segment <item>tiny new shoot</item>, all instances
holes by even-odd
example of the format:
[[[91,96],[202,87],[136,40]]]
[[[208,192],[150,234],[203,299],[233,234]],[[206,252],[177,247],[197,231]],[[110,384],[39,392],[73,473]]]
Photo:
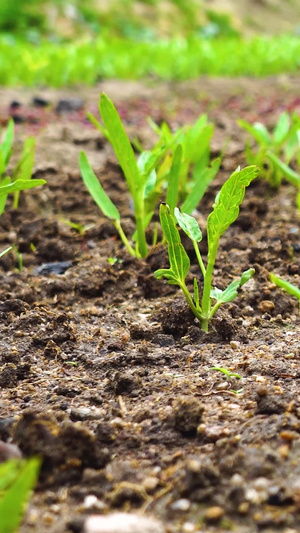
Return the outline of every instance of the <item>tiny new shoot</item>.
[[[298,288],[294,285],[286,281],[272,273],[270,273],[270,281],[276,285],[278,287],[284,290],[289,294],[297,298],[299,302],[299,312],[300,310],[300,289]]]
[[[181,212],[177,207],[173,214],[167,204],[160,204],[160,219],[164,237],[168,244],[168,252],[170,265],[170,269],[160,269],[155,272],[156,279],[166,278],[169,284],[179,285],[191,310],[199,320],[203,331],[208,332],[208,323],[223,303],[231,302],[238,294],[239,289],[254,275],[254,269],[250,268],[241,275],[240,279],[232,281],[226,289],[222,290],[212,286],[213,271],[217,255],[220,238],[232,223],[237,219],[239,212],[239,207],[243,200],[246,188],[258,174],[259,170],[256,166],[250,166],[242,170],[237,169],[224,184],[216,198],[214,206],[207,220],[207,233],[208,249],[207,264],[205,265],[199,249],[198,243],[202,240],[202,233],[196,220],[191,216]],[[192,241],[204,282],[201,299],[198,281],[194,277],[194,290],[192,296],[186,284],[186,280],[190,267],[190,260],[181,242],[180,234],[177,228],[176,222]]]

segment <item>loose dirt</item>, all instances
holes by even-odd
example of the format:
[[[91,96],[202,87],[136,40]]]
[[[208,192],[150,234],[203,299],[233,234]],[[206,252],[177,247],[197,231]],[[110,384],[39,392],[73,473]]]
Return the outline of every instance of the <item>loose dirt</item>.
[[[294,188],[285,182],[277,193],[259,179],[249,187],[237,221],[222,237],[214,277],[215,286],[223,288],[250,265],[257,274],[241,291],[237,299],[217,313],[208,334],[202,332],[177,288],[154,278],[156,268],[169,266],[165,248],[156,245],[144,262],[130,258],[123,249],[113,227],[102,216],[85,189],[79,173],[77,160],[80,149],[84,149],[108,193],[121,210],[125,229],[133,228],[132,210],[123,177],[107,141],[84,119],[87,109],[96,113],[99,92],[104,89],[115,101],[131,138],[136,137],[147,147],[156,139],[145,120],[149,114],[157,121],[167,120],[172,127],[193,122],[204,110],[217,125],[211,149],[215,156],[226,146],[222,169],[200,204],[198,217],[205,234],[204,220],[222,183],[239,164],[244,165],[243,148],[244,136],[235,119],[261,120],[271,127],[283,109],[300,111],[299,79],[281,77],[263,81],[200,80],[194,83],[154,85],[108,82],[92,90],[54,91],[0,91],[0,114],[3,125],[10,114],[19,115],[17,130],[19,148],[23,137],[32,133],[38,136],[35,176],[47,179],[47,186],[22,193],[19,210],[7,209],[0,219],[0,249],[15,242],[23,259],[23,269],[18,271],[18,259],[12,252],[1,259],[0,323],[0,439],[18,445],[25,457],[37,454],[44,459],[39,482],[20,532],[59,533],[80,532],[85,518],[92,513],[108,514],[114,510],[134,512],[160,519],[169,533],[234,531],[244,533],[280,531],[290,533],[300,530],[300,412],[299,377],[300,337],[297,301],[270,284],[268,274],[274,272],[299,286],[300,262],[300,228]],[[83,98],[77,109],[58,113],[55,109],[60,99]],[[82,237],[62,219],[93,225]],[[213,366],[223,367],[242,376],[228,381]],[[43,96],[50,104],[45,108],[33,107],[32,96]],[[193,249],[189,249],[193,273],[197,269]],[[14,99],[21,106],[9,106]],[[205,238],[201,249],[206,254]]]

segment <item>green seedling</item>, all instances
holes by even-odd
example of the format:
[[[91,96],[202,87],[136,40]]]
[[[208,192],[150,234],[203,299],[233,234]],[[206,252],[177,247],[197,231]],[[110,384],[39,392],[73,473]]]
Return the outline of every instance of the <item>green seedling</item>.
[[[134,233],[130,238],[124,233],[121,223],[121,217],[118,209],[106,193],[92,169],[85,153],[81,152],[79,159],[79,164],[83,180],[93,199],[105,216],[109,218],[117,230],[122,241],[129,253],[133,256],[140,258],[146,257],[148,250],[146,239],[146,230],[153,216],[157,202],[161,195],[165,182],[168,182],[166,195],[175,208],[178,196],[178,174],[180,170],[182,149],[181,145],[177,147],[170,167],[165,168],[161,161],[168,147],[162,145],[155,147],[150,151],[142,152],[137,161],[130,142],[120,118],[112,102],[106,95],[102,94],[100,100],[99,109],[103,122],[103,127],[90,113],[89,117],[93,123],[108,140],[112,145],[125,177],[126,183],[133,202],[133,207],[136,229]]]
[[[209,153],[209,143],[213,130],[213,126],[207,124],[206,116],[201,117],[197,123],[186,131],[183,128],[173,135],[165,124],[161,130],[155,126],[160,136],[159,142],[149,151],[142,151],[137,160],[132,147],[120,118],[112,102],[106,95],[102,94],[100,100],[99,109],[103,125],[89,112],[88,117],[112,145],[125,177],[128,189],[132,199],[136,230],[130,238],[123,231],[120,214],[117,208],[106,193],[92,169],[84,152],[80,153],[79,164],[83,180],[93,199],[105,216],[111,220],[128,252],[133,256],[143,258],[148,254],[148,246],[146,240],[146,230],[152,219],[158,201],[164,196],[172,212],[180,201],[180,189],[184,189],[184,199],[182,207],[186,213],[191,213],[197,206],[211,181],[219,169],[221,159],[216,159],[208,167]],[[157,244],[157,230],[154,230],[152,244]],[[188,177],[191,170],[193,164],[193,180],[189,184]]]
[[[248,142],[246,149],[246,157],[248,164],[254,164],[260,167],[260,175],[269,182],[273,188],[278,189],[281,184],[283,177],[295,185],[295,177],[285,171],[291,161],[299,151],[300,147],[300,117],[294,113],[291,117],[288,113],[284,112],[280,116],[274,128],[273,132],[270,133],[262,123],[258,122],[251,124],[244,120],[238,120],[238,124],[249,133],[257,144],[257,148],[253,149]]]
[[[93,223],[84,225],[80,223],[77,223],[67,219],[62,219],[62,222],[66,224],[73,229],[82,237],[84,237],[84,234],[89,230],[95,227],[95,223],[94,225]]]
[[[41,461],[37,458],[32,458],[25,461],[15,460],[10,460],[0,465],[0,533],[17,533],[25,510],[25,507],[28,502],[31,492],[37,481]]]
[[[118,264],[122,264],[123,260],[116,257],[109,257],[108,256],[107,261],[110,265]]]
[[[227,369],[222,367],[212,367],[208,369],[218,371],[224,374],[227,380],[229,381],[232,379],[230,378],[242,379],[242,378],[239,374],[235,373],[233,373]]]
[[[289,294],[297,298],[299,302],[299,311],[300,309],[300,289],[295,286],[292,284],[278,277],[272,273],[270,273],[270,278],[271,282],[275,284],[278,287],[284,290]]]
[[[207,114],[202,114],[194,125],[186,126],[180,128],[173,133],[168,125],[164,122],[159,128],[150,118],[148,121],[153,130],[158,134],[159,138],[157,146],[164,145],[168,147],[168,152],[164,162],[165,166],[171,165],[172,160],[169,156],[169,152],[173,155],[180,144],[182,148],[182,155],[178,178],[178,200],[182,204],[181,208],[186,214],[191,214],[202,198],[208,186],[218,172],[221,162],[221,158],[216,159],[210,164],[210,142],[214,132],[214,125],[208,123]]]
[[[195,218],[182,212],[176,207],[173,215],[168,205],[160,204],[160,219],[163,232],[168,245],[168,252],[170,265],[170,269],[160,269],[155,272],[156,279],[166,278],[169,284],[178,285],[182,290],[190,308],[194,314],[199,320],[203,331],[208,332],[208,323],[222,304],[232,301],[238,294],[239,289],[254,275],[254,269],[250,268],[242,274],[241,278],[233,281],[224,291],[212,286],[213,271],[217,255],[220,238],[230,225],[237,219],[239,212],[239,207],[243,200],[246,188],[258,174],[259,170],[256,166],[250,166],[242,170],[237,169],[224,184],[216,198],[213,209],[207,220],[207,232],[208,250],[207,263],[205,267],[198,244],[202,239],[202,233]],[[201,302],[198,280],[194,277],[194,289],[192,298],[185,281],[190,268],[190,260],[181,242],[180,234],[176,226],[176,222],[192,241],[201,272],[204,280]]]
[[[225,375],[227,381],[230,382],[232,378],[239,379],[243,379],[241,378],[243,377],[236,373],[234,373],[225,368],[221,367],[212,367],[208,369],[210,370],[219,371]],[[230,393],[231,392],[237,395],[242,394],[244,390],[244,388],[239,388],[241,389],[233,390],[235,389],[230,389]]]
[[[46,180],[38,179],[32,180],[31,178],[34,161],[35,147],[35,139],[32,137],[27,138],[24,143],[23,152],[20,159],[14,169],[11,177],[7,173],[7,168],[12,154],[14,137],[14,124],[13,120],[10,120],[4,133],[2,141],[0,145],[0,215],[4,212],[8,195],[14,193],[13,208],[17,208],[19,201],[19,195],[22,190],[29,189],[45,184]]]

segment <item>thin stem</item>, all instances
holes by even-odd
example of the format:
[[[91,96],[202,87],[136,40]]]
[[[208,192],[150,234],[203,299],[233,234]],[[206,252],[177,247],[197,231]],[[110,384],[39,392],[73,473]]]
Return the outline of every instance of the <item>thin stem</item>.
[[[210,299],[210,295],[211,291],[213,270],[217,253],[218,246],[219,242],[219,238],[213,243],[213,248],[209,251],[208,258],[208,262],[206,272],[204,279],[204,285],[201,305],[202,309],[201,326],[204,332],[208,332],[208,323],[210,316],[210,306],[211,304]]]
[[[125,246],[127,250],[133,257],[137,257],[137,255],[135,251],[130,244],[122,228],[121,224],[119,220],[114,220],[116,221],[112,221],[118,232],[122,241]]]
[[[201,321],[202,319],[202,315],[201,311],[199,311],[195,305],[189,291],[186,286],[185,284],[181,283],[179,285],[183,292],[190,308],[195,316]]]
[[[197,258],[200,268],[204,278],[205,278],[206,272],[206,270],[200,253],[197,241],[193,240],[192,240],[194,248]]]

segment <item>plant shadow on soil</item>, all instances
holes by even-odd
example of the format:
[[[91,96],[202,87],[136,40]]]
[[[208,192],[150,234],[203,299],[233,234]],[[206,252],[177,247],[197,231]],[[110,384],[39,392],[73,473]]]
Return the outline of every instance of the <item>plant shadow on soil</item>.
[[[276,195],[264,182],[257,180],[248,188],[239,218],[222,238],[213,281],[220,289],[252,265],[257,275],[241,291],[238,298],[218,312],[207,335],[202,332],[176,287],[154,279],[154,270],[169,265],[165,249],[157,245],[144,262],[130,258],[122,248],[113,227],[101,216],[82,183],[74,158],[82,144],[105,187],[120,209],[128,231],[133,229],[132,214],[122,175],[106,142],[77,115],[70,126],[68,114],[58,118],[50,110],[39,136],[35,177],[45,177],[47,186],[23,194],[19,210],[8,210],[0,219],[0,248],[15,241],[23,257],[24,269],[19,273],[13,253],[1,258],[0,312],[1,318],[0,388],[0,439],[18,444],[25,457],[37,454],[44,458],[40,480],[22,528],[22,533],[79,531],[85,516],[93,512],[107,513],[114,509],[153,514],[164,522],[168,532],[183,532],[185,522],[195,523],[195,531],[298,531],[300,526],[300,398],[298,390],[300,343],[297,301],[272,286],[267,275],[271,271],[300,283],[300,230],[294,189],[285,183]],[[220,185],[238,165],[242,164],[243,135],[236,126],[235,118],[263,118],[267,124],[273,124],[283,106],[298,107],[294,81],[287,90],[273,81],[252,83],[253,93],[245,94],[234,85],[209,82],[196,84],[181,88],[150,89],[139,99],[128,90],[120,105],[129,128],[147,142],[150,134],[144,123],[145,114],[156,108],[156,117],[167,118],[167,109],[172,108],[174,124],[194,120],[207,107],[217,123],[213,149],[218,154],[228,134],[232,135],[220,174],[202,201],[200,219],[207,216]],[[82,237],[63,222],[63,217],[92,226]],[[242,375],[242,380],[227,381],[222,374],[209,370],[216,365]],[[62,275],[37,269],[43,263],[64,262]],[[85,92],[86,109],[95,107],[95,90]],[[84,505],[88,494],[98,497],[92,508]],[[193,274],[197,275],[195,256],[189,248]],[[218,513],[206,512],[211,507],[219,508]],[[111,265],[106,258],[119,259]],[[51,93],[54,100],[62,93]],[[241,394],[232,391],[242,388]]]

